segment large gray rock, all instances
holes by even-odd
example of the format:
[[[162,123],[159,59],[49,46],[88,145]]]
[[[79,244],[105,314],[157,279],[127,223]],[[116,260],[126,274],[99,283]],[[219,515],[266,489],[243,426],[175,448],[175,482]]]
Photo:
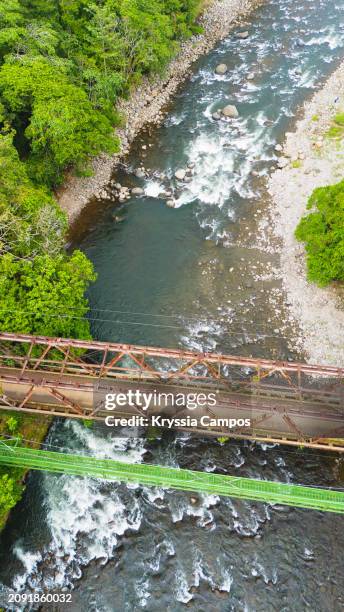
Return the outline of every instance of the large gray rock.
[[[230,105],[226,105],[221,111],[222,115],[228,118],[235,118],[239,116],[239,113],[235,105],[234,105],[228,104]]]
[[[215,69],[215,73],[218,75],[223,75],[227,72],[228,68],[226,64],[222,63],[218,65],[217,65]]]
[[[134,195],[139,196],[144,194],[144,190],[142,188],[138,187],[134,187],[131,192],[133,196]]]
[[[248,38],[249,34],[249,32],[248,31],[245,31],[237,33],[237,38],[244,39]]]
[[[137,168],[134,173],[134,175],[138,178],[144,178],[145,176],[145,171],[141,168]]]
[[[186,175],[186,171],[183,169],[178,169],[175,173],[175,178],[178,180],[184,180]]]
[[[221,119],[221,116],[219,112],[215,112],[213,113],[212,114],[212,118],[217,121]]]
[[[175,206],[174,200],[170,199],[169,198],[166,202],[166,205],[169,207],[174,208]]]

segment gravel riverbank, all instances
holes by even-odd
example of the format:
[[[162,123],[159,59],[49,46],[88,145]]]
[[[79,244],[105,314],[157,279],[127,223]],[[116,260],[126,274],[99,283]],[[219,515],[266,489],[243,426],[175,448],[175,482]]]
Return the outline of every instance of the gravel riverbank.
[[[281,241],[281,270],[284,287],[293,318],[299,323],[303,337],[303,346],[310,362],[344,367],[344,288],[336,286],[320,288],[306,280],[305,254],[303,245],[297,242],[294,236],[295,229],[306,210],[307,201],[313,190],[317,187],[335,183],[343,179],[343,144],[325,136],[334,116],[338,113],[344,111],[344,63],[342,63],[325,84],[305,105],[303,118],[297,124],[295,132],[287,134],[279,164],[284,167],[276,170],[272,175],[269,182],[269,190],[272,196],[271,214],[275,234]]]
[[[157,80],[145,80],[132,94],[129,100],[121,102],[119,109],[125,118],[125,127],[117,131],[121,144],[120,152],[114,156],[102,155],[94,159],[92,165],[94,174],[90,177],[84,178],[69,176],[57,195],[61,208],[67,212],[70,223],[74,222],[84,207],[92,197],[100,197],[104,188],[109,182],[115,166],[128,152],[131,144],[135,137],[142,128],[149,123],[159,123],[163,117],[163,109],[176,91],[181,82],[190,74],[192,63],[202,55],[208,52],[216,43],[227,35],[231,28],[238,26],[254,7],[260,4],[262,0],[213,0],[208,5],[199,21],[203,28],[203,33],[195,36],[182,44],[181,49],[177,56],[170,64],[164,77]]]

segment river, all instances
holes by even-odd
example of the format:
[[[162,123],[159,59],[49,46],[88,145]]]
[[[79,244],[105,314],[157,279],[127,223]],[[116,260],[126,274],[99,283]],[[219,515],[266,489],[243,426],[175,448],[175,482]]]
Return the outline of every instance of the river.
[[[162,126],[145,130],[137,140],[125,165],[113,179],[127,185],[144,187],[147,194],[120,205],[112,198],[90,206],[73,239],[73,246],[80,246],[93,261],[99,278],[89,293],[93,335],[98,339],[294,359],[303,355],[296,323],[290,321],[279,275],[278,246],[270,235],[266,178],[276,162],[275,146],[293,126],[303,103],[339,63],[344,50],[343,1],[270,0],[256,11],[247,25],[249,39],[239,41],[234,32],[194,66],[193,77],[180,89]],[[73,602],[67,609],[107,612],[159,611],[240,612],[300,611],[339,612],[344,606],[342,583],[343,518],[334,515],[207,496],[115,484],[57,475],[30,473],[24,498],[13,512],[1,539],[0,576],[4,597],[9,587],[21,590],[73,588]],[[156,440],[146,440],[142,432],[113,434],[97,423],[90,429],[77,422],[55,421],[47,441],[53,445],[98,456],[148,462],[322,486],[343,486],[338,459],[330,454],[232,441],[225,443],[169,433]],[[240,116],[232,122],[214,121],[211,114],[227,103],[235,103]],[[194,164],[190,181],[180,186],[173,178],[175,170]],[[176,207],[170,209],[159,195],[162,189],[173,189]],[[133,171],[142,164],[150,171],[147,179],[136,179]],[[230,68],[224,77],[215,76],[214,67],[224,61]]]

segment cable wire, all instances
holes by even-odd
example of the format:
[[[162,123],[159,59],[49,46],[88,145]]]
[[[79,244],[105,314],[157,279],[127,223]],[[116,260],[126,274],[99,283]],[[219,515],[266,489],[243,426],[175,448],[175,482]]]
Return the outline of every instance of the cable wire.
[[[93,317],[50,313],[48,314],[40,314],[38,318],[55,318],[83,320],[113,323],[125,325],[130,325],[142,327],[146,327],[164,329],[171,329],[180,330],[184,332],[186,331],[185,327],[153,323],[145,323],[134,321],[127,321],[112,319],[97,318]],[[219,334],[222,336],[228,336],[232,337],[240,335],[247,335],[250,333],[243,330],[233,333],[223,330],[219,330]],[[279,335],[263,334],[257,333],[259,339],[269,338],[291,340],[287,336]],[[18,314],[28,314],[37,315],[37,312],[31,311],[10,310],[10,309],[6,312],[12,312]],[[211,330],[201,330],[199,331],[205,333],[205,332],[212,333]],[[255,340],[258,338],[247,338]]]
[[[171,319],[179,318],[183,320],[194,320],[200,323],[200,319],[204,319],[204,322],[223,322],[223,318],[217,317],[212,317],[208,319],[205,315],[192,316],[188,315],[184,315],[179,313],[175,314],[167,314],[147,312],[138,312],[126,310],[112,309],[106,309],[95,307],[89,307],[88,312],[107,312],[115,314],[127,314],[131,316],[147,316],[152,317],[173,318]],[[23,311],[16,309],[9,309],[0,307],[0,311],[32,314],[36,314],[36,311]],[[260,327],[267,329],[271,327],[267,324],[248,322],[242,322],[247,325],[251,325],[255,328]],[[62,311],[63,314],[67,316],[67,310],[78,310],[78,307],[65,307]],[[60,309],[55,308],[55,312]],[[87,317],[87,313],[84,316]],[[100,320],[106,320],[105,318]]]

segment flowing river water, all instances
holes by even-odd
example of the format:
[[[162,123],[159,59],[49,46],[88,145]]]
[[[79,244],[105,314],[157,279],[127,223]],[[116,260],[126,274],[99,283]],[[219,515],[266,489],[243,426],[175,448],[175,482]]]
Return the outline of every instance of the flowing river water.
[[[114,176],[114,182],[145,187],[146,197],[133,198],[121,206],[112,198],[90,208],[73,244],[82,248],[94,263],[99,277],[90,292],[92,330],[97,339],[287,358],[301,357],[295,322],[290,322],[278,270],[278,246],[269,235],[266,178],[276,162],[275,146],[292,126],[303,102],[336,66],[344,50],[343,0],[271,0],[258,9],[247,26],[249,38],[241,41],[233,33],[194,66],[193,76],[178,93],[162,126],[141,133],[124,167]],[[24,498],[11,515],[1,540],[0,577],[4,597],[9,587],[21,590],[73,588],[73,603],[67,609],[112,612],[147,610],[184,611],[301,611],[338,612],[344,608],[342,553],[344,547],[343,520],[340,516],[201,495],[145,488],[49,474],[30,473]],[[56,421],[49,434],[48,443],[76,452],[87,452],[95,456],[156,463],[323,486],[343,486],[338,458],[327,454],[232,441],[225,443],[170,433],[157,440],[147,440],[140,430],[134,438],[123,430],[121,438],[98,424],[90,429],[78,422]],[[235,103],[240,117],[230,122],[212,120],[212,113],[227,103]],[[175,170],[194,163],[190,181],[181,185],[173,179]],[[177,207],[169,209],[161,195],[162,189],[173,189]],[[132,172],[142,163],[149,171],[146,179],[137,179]],[[225,76],[215,76],[214,67],[224,61],[230,68]]]

